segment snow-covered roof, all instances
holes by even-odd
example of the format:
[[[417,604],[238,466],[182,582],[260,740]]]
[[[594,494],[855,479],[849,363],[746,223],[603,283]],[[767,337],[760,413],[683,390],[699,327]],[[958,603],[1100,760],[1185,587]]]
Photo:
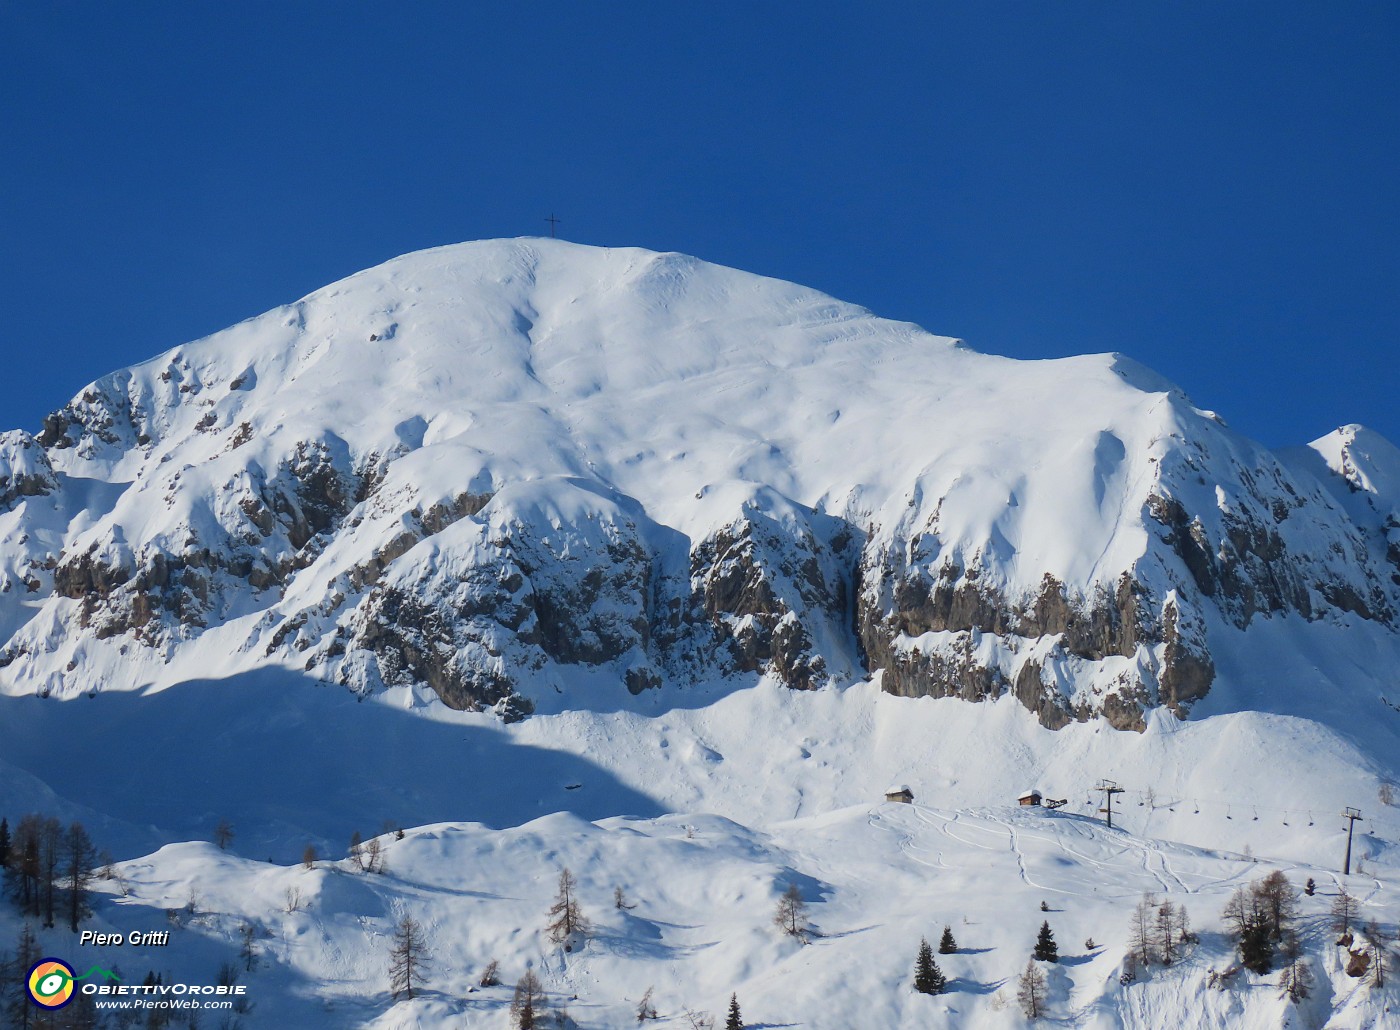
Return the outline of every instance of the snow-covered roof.
[[[887,796],[902,793],[909,793],[912,797],[912,791],[907,784],[900,784],[889,787],[885,792]]]
[[[1030,797],[1041,797],[1043,796],[1041,792],[1033,788],[1025,791],[1018,795],[1018,800]]]

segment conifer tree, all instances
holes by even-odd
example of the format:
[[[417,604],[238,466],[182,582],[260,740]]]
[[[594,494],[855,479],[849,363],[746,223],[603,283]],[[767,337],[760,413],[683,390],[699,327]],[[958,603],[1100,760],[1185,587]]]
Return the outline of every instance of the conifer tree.
[[[945,925],[938,950],[942,954],[954,954],[957,950],[957,945],[950,926]]]
[[[1372,986],[1376,988],[1383,988],[1385,984],[1388,936],[1377,921],[1373,919],[1368,921],[1365,927],[1366,935],[1370,942],[1373,973]]]
[[[1240,939],[1239,948],[1242,964],[1253,971],[1262,974],[1270,972],[1273,966],[1274,950],[1267,922],[1255,921],[1247,925]]]
[[[149,1030],[162,1030],[170,1024],[173,1018],[173,1011],[165,1008],[157,1008],[148,1011],[145,1027]],[[158,989],[165,985],[162,974],[149,970],[142,981],[143,988],[154,988]]]
[[[1159,957],[1164,965],[1171,965],[1177,956],[1177,944],[1175,907],[1169,899],[1158,908],[1156,916],[1155,939]]]
[[[934,995],[943,993],[946,986],[946,979],[934,960],[932,949],[926,939],[921,939],[915,967],[914,984],[915,990],[925,994]]]
[[[1138,966],[1149,966],[1154,960],[1154,937],[1153,914],[1159,903],[1157,898],[1148,892],[1144,894],[1133,910],[1130,926],[1129,951]]]
[[[643,1023],[648,1020],[654,1020],[658,1018],[658,1013],[653,1001],[654,987],[649,986],[639,1002],[636,1017],[639,1024]]]
[[[528,969],[516,984],[510,1012],[518,1030],[536,1030],[544,1016],[544,995],[542,985],[536,974]]]
[[[82,824],[75,821],[68,829],[63,840],[64,848],[62,870],[63,881],[66,894],[66,906],[71,932],[78,932],[80,919],[87,913],[89,889],[93,876],[93,868],[97,861],[97,852]]]
[[[42,912],[40,841],[43,818],[36,814],[29,814],[22,817],[16,826],[10,847],[9,862],[6,871],[6,884],[10,895],[23,915],[39,916]]]
[[[59,874],[63,849],[63,831],[58,819],[47,817],[41,820],[39,844],[40,874],[39,884],[42,891],[44,926],[51,929],[55,924],[55,916],[58,906]]]
[[[244,921],[239,930],[239,938],[240,944],[239,957],[243,961],[245,970],[250,972],[257,966],[257,953],[255,947],[255,942],[258,930],[252,922]]]
[[[1058,948],[1048,921],[1044,921],[1038,933],[1033,953],[1033,958],[1041,961],[1058,962]]]
[[[587,933],[589,926],[588,922],[582,914],[577,899],[577,883],[569,869],[565,868],[561,871],[558,883],[558,891],[554,905],[548,910],[552,920],[547,925],[547,931],[552,941],[557,944],[565,944],[573,935]]]
[[[725,1026],[725,1030],[744,1030],[744,1026],[736,994],[732,994]]]
[[[791,883],[780,899],[774,922],[791,936],[802,938],[806,931],[806,907],[798,887]]]
[[[926,994],[933,994],[933,973],[934,961],[931,947],[926,939],[921,938],[916,960],[913,984],[916,991]]]
[[[1350,932],[1351,925],[1357,914],[1357,907],[1355,899],[1343,887],[1333,901],[1331,907],[1332,924],[1335,931],[1344,936]]]
[[[235,836],[232,826],[227,819],[220,819],[213,831],[213,841],[220,850],[226,850]]]
[[[414,989],[426,984],[429,957],[423,932],[420,925],[410,916],[405,915],[395,929],[390,957],[389,975],[392,995],[395,1001],[402,995],[410,1000],[414,997]]]
[[[34,1025],[39,1011],[29,1000],[24,990],[18,988],[33,966],[42,957],[32,926],[26,921],[22,926],[17,942],[15,955],[8,969],[4,970],[6,989],[0,999],[0,1013],[5,1016],[4,1026],[27,1030]]]
[[[1282,950],[1287,961],[1280,979],[1280,991],[1282,996],[1287,997],[1293,1004],[1298,1004],[1309,996],[1312,980],[1308,965],[1303,961],[1301,946],[1296,937],[1290,933],[1283,943]]]
[[[0,870],[8,867],[10,848],[10,833],[7,819],[0,817]]]
[[[56,1030],[103,1030],[108,1024],[99,1021],[99,1016],[93,996],[76,991],[55,1022],[47,1022],[41,1025],[47,1030],[52,1027]],[[196,1022],[196,1013],[191,1011],[188,1017],[190,1030],[202,1030],[202,1025]]]
[[[370,873],[384,873],[386,869],[382,854],[382,843],[380,837],[374,837],[364,843],[361,857],[364,870]]]
[[[1265,919],[1271,939],[1277,944],[1282,942],[1291,932],[1297,913],[1298,893],[1282,871],[1276,870],[1271,872],[1251,887],[1259,900],[1259,907]]]
[[[1046,997],[1048,988],[1046,975],[1037,967],[1034,959],[1029,959],[1025,969],[1018,979],[1018,990],[1017,997],[1023,1013],[1028,1019],[1035,1020],[1044,1014]]]
[[[1272,971],[1275,941],[1272,932],[1272,925],[1261,896],[1255,891],[1240,887],[1227,903],[1223,916],[1230,928],[1240,953],[1242,964],[1252,971],[1262,974]]]
[[[1176,940],[1179,948],[1183,948],[1187,943],[1193,943],[1197,940],[1191,929],[1189,913],[1184,904],[1178,904],[1173,907],[1172,922],[1175,932]]]

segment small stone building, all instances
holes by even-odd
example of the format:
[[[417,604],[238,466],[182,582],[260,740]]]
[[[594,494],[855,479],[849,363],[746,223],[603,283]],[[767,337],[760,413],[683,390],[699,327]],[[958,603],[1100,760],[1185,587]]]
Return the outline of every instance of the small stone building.
[[[886,802],[912,803],[914,796],[908,785],[898,785],[891,788],[885,792],[885,798]]]

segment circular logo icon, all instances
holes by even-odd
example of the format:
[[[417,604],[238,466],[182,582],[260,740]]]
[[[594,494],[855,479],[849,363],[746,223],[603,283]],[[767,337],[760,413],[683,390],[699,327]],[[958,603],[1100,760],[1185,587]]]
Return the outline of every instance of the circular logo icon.
[[[72,968],[63,961],[53,958],[43,958],[31,968],[27,982],[27,987],[30,998],[39,1006],[50,1009],[60,1008],[71,1002],[74,991],[74,974]]]

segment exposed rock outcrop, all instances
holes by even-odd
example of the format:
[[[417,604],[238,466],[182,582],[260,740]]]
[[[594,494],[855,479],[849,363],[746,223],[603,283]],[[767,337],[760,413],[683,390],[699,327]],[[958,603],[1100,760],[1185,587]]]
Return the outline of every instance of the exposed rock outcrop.
[[[46,496],[59,489],[58,479],[43,447],[30,434],[20,431],[0,432],[0,512],[8,511],[24,498]]]
[[[755,509],[694,547],[690,557],[691,584],[717,641],[722,641],[732,668],[740,672],[771,672],[790,687],[808,689],[824,684],[829,664],[814,641],[814,632],[836,645],[847,638],[846,619],[850,578],[849,532],[842,534],[836,521],[786,505],[790,517],[785,521]]]

